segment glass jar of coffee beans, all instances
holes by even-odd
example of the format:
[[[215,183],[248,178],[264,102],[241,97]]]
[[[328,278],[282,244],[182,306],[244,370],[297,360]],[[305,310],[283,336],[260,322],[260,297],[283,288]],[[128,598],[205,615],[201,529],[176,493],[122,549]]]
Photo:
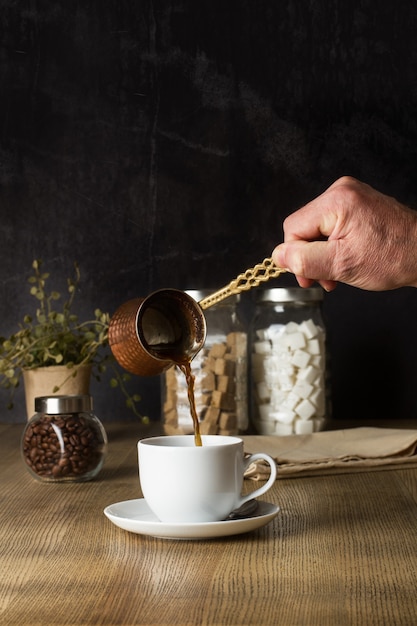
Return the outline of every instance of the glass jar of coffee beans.
[[[26,425],[22,436],[21,447],[22,456],[28,470],[37,480],[51,482],[77,482],[90,480],[96,476],[103,466],[107,445],[107,438],[105,430],[101,422],[92,412],[92,397],[87,395],[35,397],[35,414]]]

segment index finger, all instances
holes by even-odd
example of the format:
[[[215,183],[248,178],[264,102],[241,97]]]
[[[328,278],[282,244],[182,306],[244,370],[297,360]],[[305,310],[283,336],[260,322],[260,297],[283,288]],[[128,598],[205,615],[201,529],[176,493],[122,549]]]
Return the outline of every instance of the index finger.
[[[334,210],[329,211],[316,199],[289,216],[285,219],[283,224],[285,241],[299,240],[310,241],[314,241],[329,237],[333,231],[337,222],[337,214]]]

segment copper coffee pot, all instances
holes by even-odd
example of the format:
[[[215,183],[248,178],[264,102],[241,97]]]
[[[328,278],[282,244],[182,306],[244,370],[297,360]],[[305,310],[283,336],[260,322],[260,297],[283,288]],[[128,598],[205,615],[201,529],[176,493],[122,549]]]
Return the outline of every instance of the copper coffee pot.
[[[286,270],[275,266],[271,258],[266,258],[263,262],[249,269],[218,291],[198,302],[181,290],[173,289],[162,289],[154,292],[144,298],[136,298],[127,302],[119,307],[111,319],[109,329],[109,343],[114,356],[120,365],[130,373],[142,376],[150,376],[162,373],[174,363],[182,363],[186,360],[190,361],[203,347],[206,337],[206,322],[203,311],[230,296],[258,286],[262,282],[278,276]]]

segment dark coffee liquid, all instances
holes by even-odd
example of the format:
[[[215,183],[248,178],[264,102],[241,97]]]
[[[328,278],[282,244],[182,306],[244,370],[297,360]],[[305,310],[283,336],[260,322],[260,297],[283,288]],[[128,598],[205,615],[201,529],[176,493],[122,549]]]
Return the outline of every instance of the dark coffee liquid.
[[[192,373],[191,368],[191,360],[188,356],[176,351],[172,344],[160,344],[152,346],[152,352],[159,358],[170,360],[184,373],[186,380],[191,415],[194,427],[194,437],[196,446],[202,446],[202,442],[200,433],[199,422],[196,408],[194,392],[194,384],[195,378]]]
[[[184,374],[186,379],[188,393],[188,397],[190,405],[190,411],[194,426],[194,430],[195,446],[202,446],[202,442],[200,433],[199,422],[195,404],[194,385],[195,378],[191,371],[191,364],[189,358],[180,363],[179,362],[175,363]]]

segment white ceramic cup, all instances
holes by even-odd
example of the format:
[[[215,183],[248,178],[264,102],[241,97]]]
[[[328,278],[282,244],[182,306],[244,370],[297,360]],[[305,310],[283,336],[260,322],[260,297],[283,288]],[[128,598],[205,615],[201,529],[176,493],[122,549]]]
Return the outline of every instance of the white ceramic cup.
[[[161,522],[180,523],[212,522],[223,520],[234,510],[250,499],[259,497],[271,488],[276,478],[276,462],[265,453],[256,453],[245,459],[242,439],[233,436],[210,435],[202,436],[202,446],[196,446],[193,435],[154,437],[138,441],[139,476],[143,495],[149,507]],[[264,459],[271,466],[271,474],[267,482],[259,488],[244,496],[241,495],[245,470],[256,459]]]

